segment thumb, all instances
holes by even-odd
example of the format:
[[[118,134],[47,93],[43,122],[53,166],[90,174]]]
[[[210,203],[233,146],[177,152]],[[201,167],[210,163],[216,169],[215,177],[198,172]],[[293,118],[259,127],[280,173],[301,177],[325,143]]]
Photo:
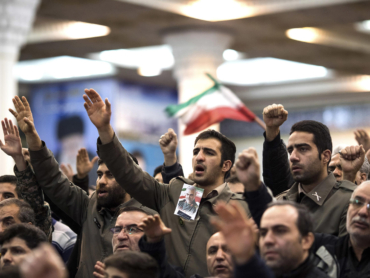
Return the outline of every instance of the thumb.
[[[108,99],[107,97],[105,100],[106,108],[107,112],[111,113],[111,104]]]
[[[165,234],[163,235],[168,234],[172,232],[172,229],[166,227],[166,228],[163,229],[163,234]]]
[[[97,156],[95,156],[91,161],[91,163],[92,165],[96,163],[98,161],[99,157]]]
[[[24,117],[24,121],[29,127],[33,128],[34,126],[35,125],[31,122],[33,121],[31,121],[26,117]]]

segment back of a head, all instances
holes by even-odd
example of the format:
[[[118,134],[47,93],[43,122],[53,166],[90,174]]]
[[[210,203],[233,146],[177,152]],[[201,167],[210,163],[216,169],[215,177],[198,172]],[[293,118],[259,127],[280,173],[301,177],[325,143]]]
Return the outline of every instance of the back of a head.
[[[11,198],[12,199],[7,199],[0,202],[0,210],[4,207],[14,205],[18,207],[19,209],[18,215],[18,219],[23,223],[30,223],[35,224],[35,213],[31,206],[26,202],[22,200]]]
[[[309,234],[310,233],[314,233],[313,218],[307,207],[304,205],[296,202],[290,201],[275,201],[277,202],[272,202],[267,205],[267,209],[277,206],[290,206],[294,208],[297,212],[298,215],[296,224],[301,236],[305,236]]]
[[[14,224],[10,226],[0,234],[0,245],[2,245],[7,242],[11,241],[14,238],[19,238],[24,240],[29,248],[33,249],[37,247],[42,243],[48,241],[46,236],[45,233],[38,228],[32,225],[28,224],[20,223],[22,224]]]
[[[233,163],[230,165],[233,165],[235,161],[236,145],[229,139],[225,136],[219,132],[211,129],[207,129],[209,130],[204,131],[197,136],[195,140],[194,146],[196,145],[199,140],[203,140],[213,138],[218,140],[221,144],[221,165],[222,165],[224,161],[229,160]],[[225,179],[229,177],[231,168],[229,171],[225,173]]]
[[[106,270],[110,267],[114,268],[125,274],[129,278],[158,278],[160,273],[159,272],[159,268],[156,260],[146,253],[139,252],[133,251],[125,251],[110,256],[104,261]]]
[[[321,158],[320,154],[324,151],[329,149],[332,154],[332,139],[330,133],[330,132],[327,126],[319,122],[311,120],[306,120],[295,123],[291,128],[290,135],[294,132],[305,132],[313,134],[314,138],[313,137],[313,142],[316,146],[318,150],[319,154],[319,159],[322,159]]]
[[[163,166],[164,165],[159,165],[161,166],[157,166],[154,171],[153,176],[154,177],[158,174],[162,172]]]

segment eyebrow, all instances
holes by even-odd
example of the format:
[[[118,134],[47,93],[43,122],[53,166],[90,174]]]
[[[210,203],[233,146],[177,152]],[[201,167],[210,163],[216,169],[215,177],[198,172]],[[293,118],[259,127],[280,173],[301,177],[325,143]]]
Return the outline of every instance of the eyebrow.
[[[295,148],[297,148],[305,146],[308,147],[312,147],[308,144],[306,143],[299,143],[301,144],[296,144],[288,146],[288,149],[290,149],[294,147]]]
[[[4,217],[3,219],[0,219],[0,223],[2,221],[13,219],[15,218],[12,216],[6,216],[8,217]]]
[[[216,150],[210,148],[204,147],[196,147],[198,148],[194,148],[193,151],[202,149],[207,151],[211,151],[216,153]]]

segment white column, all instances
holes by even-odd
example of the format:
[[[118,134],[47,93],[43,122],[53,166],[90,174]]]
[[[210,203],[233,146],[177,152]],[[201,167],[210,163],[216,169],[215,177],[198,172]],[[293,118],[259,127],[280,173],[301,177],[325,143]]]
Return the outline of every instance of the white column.
[[[216,72],[218,67],[223,61],[223,53],[230,45],[232,41],[232,36],[228,33],[224,31],[214,30],[205,30],[189,29],[187,30],[179,30],[167,32],[164,37],[164,42],[172,47],[172,51],[175,59],[174,76],[178,83],[179,103],[182,103],[199,94],[213,86],[213,82],[204,74],[208,73],[217,78]],[[184,126],[179,121],[179,160],[183,167],[185,176],[189,175],[192,171],[191,159],[195,139],[198,134],[183,136]],[[214,129],[219,130],[219,124],[209,127]]]
[[[2,120],[6,117],[14,120],[14,117],[8,111],[8,109],[13,107],[12,99],[17,93],[17,85],[13,73],[14,66],[18,59],[20,49],[26,40],[28,32],[32,26],[39,0],[1,0],[0,3],[0,94],[1,98],[0,105],[0,120]],[[9,174],[13,174],[13,169],[14,161],[0,150],[0,175]],[[3,142],[3,133],[0,131],[0,137]]]

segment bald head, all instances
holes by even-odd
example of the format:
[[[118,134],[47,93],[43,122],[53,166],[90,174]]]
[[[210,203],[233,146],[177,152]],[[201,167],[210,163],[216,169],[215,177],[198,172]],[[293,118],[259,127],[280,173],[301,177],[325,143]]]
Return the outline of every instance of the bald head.
[[[208,241],[206,249],[207,256],[206,254],[208,272],[212,277],[227,278],[232,278],[233,268],[231,254],[227,248],[225,240],[223,236],[220,232],[216,232],[218,233],[213,234]]]

